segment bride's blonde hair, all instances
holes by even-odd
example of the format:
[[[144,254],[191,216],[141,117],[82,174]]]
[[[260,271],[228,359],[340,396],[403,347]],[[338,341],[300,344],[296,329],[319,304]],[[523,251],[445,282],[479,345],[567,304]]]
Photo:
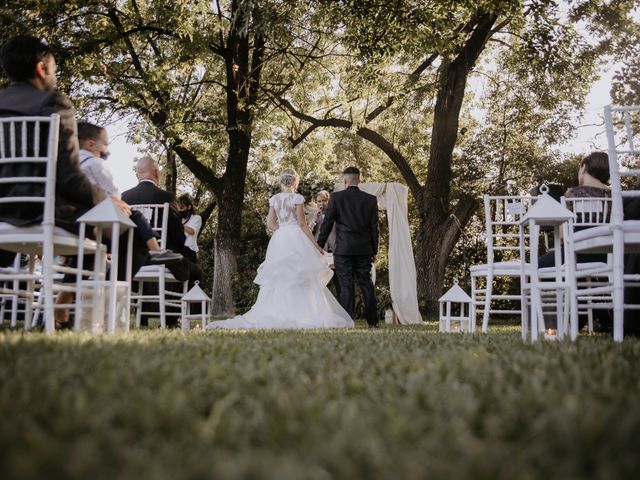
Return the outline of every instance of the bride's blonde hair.
[[[291,188],[295,186],[299,181],[299,176],[295,170],[291,168],[287,168],[282,171],[280,175],[280,184],[282,187]]]

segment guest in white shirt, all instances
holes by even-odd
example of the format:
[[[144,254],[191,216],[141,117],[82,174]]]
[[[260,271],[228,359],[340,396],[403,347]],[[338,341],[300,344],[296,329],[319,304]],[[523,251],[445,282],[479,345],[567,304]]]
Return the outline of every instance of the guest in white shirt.
[[[196,213],[191,197],[187,194],[183,194],[178,199],[178,206],[179,216],[181,217],[186,238],[185,239],[185,247],[182,253],[185,257],[189,258],[192,262],[197,263],[197,254],[198,250],[197,239],[202,226],[202,217]]]

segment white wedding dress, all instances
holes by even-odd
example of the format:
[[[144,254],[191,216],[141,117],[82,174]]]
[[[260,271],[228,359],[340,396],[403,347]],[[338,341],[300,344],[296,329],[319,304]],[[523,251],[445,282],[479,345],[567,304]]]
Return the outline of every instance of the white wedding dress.
[[[255,329],[293,329],[354,327],[353,321],[326,287],[333,274],[322,255],[321,256],[298,224],[296,213],[296,206],[304,203],[304,197],[295,193],[279,193],[269,199],[269,204],[276,212],[279,227],[274,233],[268,245],[265,260],[259,267],[254,282],[261,287],[255,304],[247,313],[230,319],[210,322],[206,328]]]

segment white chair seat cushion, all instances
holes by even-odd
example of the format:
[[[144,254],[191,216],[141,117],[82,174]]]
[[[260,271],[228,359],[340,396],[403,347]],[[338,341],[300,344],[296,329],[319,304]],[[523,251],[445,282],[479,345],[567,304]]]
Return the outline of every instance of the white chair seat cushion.
[[[0,222],[0,247],[5,250],[29,254],[36,254],[41,253],[44,228],[41,224],[25,227],[18,227],[5,222]],[[77,254],[79,244],[80,240],[78,235],[67,231],[59,227],[54,227],[53,232],[54,255],[73,255]],[[95,252],[97,248],[97,242],[84,238],[83,243],[85,252]]]
[[[611,252],[613,241],[613,225],[603,225],[582,230],[574,233],[574,248],[576,252],[603,253]],[[625,251],[627,253],[640,251],[640,220],[628,220],[623,222],[622,226],[624,235]]]
[[[491,265],[485,264],[474,265],[470,267],[471,274],[477,276],[482,275],[486,275],[491,267],[494,275],[519,275],[521,270],[521,262],[517,260],[516,261],[502,262],[496,262]],[[531,264],[525,264],[525,270],[529,268]]]
[[[173,276],[170,270],[163,265],[145,265],[137,272],[135,276],[134,281],[157,281],[164,269],[164,274],[165,280],[175,282],[179,281]]]
[[[586,262],[582,263],[577,263],[577,272],[595,269],[607,269],[607,263],[603,262]],[[539,269],[538,272],[540,276],[544,276],[553,275],[555,272],[555,267],[545,267]],[[565,265],[562,265],[561,272],[563,272],[565,268]]]

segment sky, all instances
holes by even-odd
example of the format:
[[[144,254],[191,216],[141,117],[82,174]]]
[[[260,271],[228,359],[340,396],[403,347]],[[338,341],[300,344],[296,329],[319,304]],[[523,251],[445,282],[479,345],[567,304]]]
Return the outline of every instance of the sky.
[[[558,146],[563,153],[585,154],[594,149],[606,150],[606,141],[602,119],[603,107],[611,103],[610,93],[612,77],[616,68],[615,65],[606,65],[602,67],[600,79],[593,85],[587,98],[586,108],[575,138],[563,145]],[[135,145],[127,142],[126,137],[127,126],[122,123],[115,123],[107,127],[110,140],[110,147],[109,167],[113,175],[115,184],[122,192],[136,185],[137,180],[133,171],[134,159],[143,155],[144,145]]]
[[[114,183],[119,189],[122,192],[136,185],[137,181],[133,169],[135,158],[142,156],[142,152],[138,149],[145,147],[132,144],[127,142],[126,136],[127,126],[119,121],[106,127],[109,138],[109,145],[110,155],[108,161],[108,166],[113,176]]]

